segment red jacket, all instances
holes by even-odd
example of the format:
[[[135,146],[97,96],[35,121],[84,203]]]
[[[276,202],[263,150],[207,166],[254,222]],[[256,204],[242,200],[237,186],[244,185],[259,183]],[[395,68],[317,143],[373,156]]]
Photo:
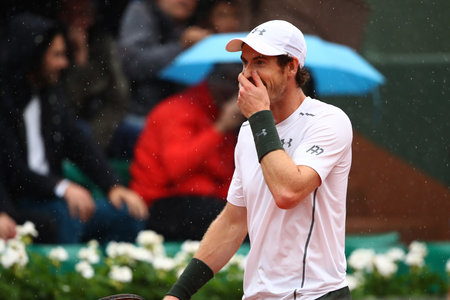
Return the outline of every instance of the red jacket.
[[[134,159],[130,167],[131,178],[130,187],[142,196],[149,206],[159,198],[181,195],[191,195],[214,196],[225,200],[234,169],[234,149],[236,142],[236,134],[223,134],[215,129],[214,124],[219,112],[213,101],[206,83],[202,83],[179,94],[166,98],[155,107],[147,117],[146,124],[139,138],[135,148]]]

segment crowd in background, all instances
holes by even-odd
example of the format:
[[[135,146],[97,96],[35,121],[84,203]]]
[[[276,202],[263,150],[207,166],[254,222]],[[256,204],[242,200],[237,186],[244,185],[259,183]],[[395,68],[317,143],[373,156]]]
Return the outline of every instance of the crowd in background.
[[[103,1],[87,0],[63,0],[55,2],[51,14],[44,7],[10,6],[0,25],[0,111],[1,151],[0,164],[0,238],[7,239],[15,236],[15,225],[29,219],[37,226],[40,233],[38,243],[80,243],[94,238],[103,243],[110,241],[134,241],[137,232],[145,228],[154,229],[172,239],[200,239],[209,224],[223,207],[227,188],[233,173],[233,150],[237,131],[243,120],[235,103],[239,66],[218,66],[208,78],[197,86],[191,87],[160,79],[158,73],[183,51],[213,33],[241,31],[236,5],[233,1],[165,0],[133,0],[123,4],[115,19],[105,14]],[[63,167],[66,161],[73,163],[100,188],[104,196],[93,195],[89,188],[66,178]],[[131,183],[123,183],[109,161],[113,159],[121,159],[131,163]]]

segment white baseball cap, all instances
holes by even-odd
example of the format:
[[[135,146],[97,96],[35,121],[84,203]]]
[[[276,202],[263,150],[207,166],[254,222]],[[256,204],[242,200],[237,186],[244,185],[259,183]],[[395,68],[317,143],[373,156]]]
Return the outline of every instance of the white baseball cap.
[[[297,58],[301,67],[303,67],[305,61],[307,49],[305,40],[302,32],[296,27],[287,21],[281,20],[274,20],[263,23],[255,28],[244,38],[236,38],[229,41],[226,46],[226,51],[233,52],[241,51],[243,43],[247,44],[256,51],[264,55],[270,56],[287,55]]]

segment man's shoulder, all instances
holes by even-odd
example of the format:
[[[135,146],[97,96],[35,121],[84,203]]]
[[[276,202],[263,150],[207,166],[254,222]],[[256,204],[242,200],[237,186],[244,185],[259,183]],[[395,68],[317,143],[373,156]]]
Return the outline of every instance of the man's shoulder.
[[[334,105],[317,99],[308,98],[307,104],[304,108],[304,111],[300,111],[300,114],[315,116],[317,121],[318,120],[336,119],[341,120],[349,120],[349,118],[345,111],[338,107]]]
[[[332,104],[325,102],[324,101],[308,97],[305,100],[306,104],[307,102],[307,107],[312,110],[326,112],[343,113],[345,114],[342,109]]]

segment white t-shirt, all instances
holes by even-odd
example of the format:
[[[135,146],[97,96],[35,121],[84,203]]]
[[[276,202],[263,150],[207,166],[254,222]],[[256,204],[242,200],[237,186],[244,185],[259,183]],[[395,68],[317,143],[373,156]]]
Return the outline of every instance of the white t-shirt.
[[[343,111],[336,107],[307,97],[298,109],[288,118],[276,125],[277,130],[285,150],[297,165],[304,165],[313,168],[319,175],[322,182],[318,189],[299,203],[295,208],[285,210],[277,207],[263,177],[249,123],[245,122],[241,127],[235,152],[235,161],[236,167],[227,198],[232,205],[247,207],[247,222],[251,246],[245,271],[243,299],[249,300],[260,299],[268,300],[293,299],[302,299],[313,299],[346,286],[345,228],[347,183],[351,164],[352,127],[349,119]]]
[[[39,99],[37,96],[33,96],[29,103],[25,108],[23,114],[26,136],[27,153],[28,165],[30,169],[41,175],[47,175],[49,172],[49,165],[46,156],[45,152],[45,148],[43,138],[41,130],[41,107]]]

